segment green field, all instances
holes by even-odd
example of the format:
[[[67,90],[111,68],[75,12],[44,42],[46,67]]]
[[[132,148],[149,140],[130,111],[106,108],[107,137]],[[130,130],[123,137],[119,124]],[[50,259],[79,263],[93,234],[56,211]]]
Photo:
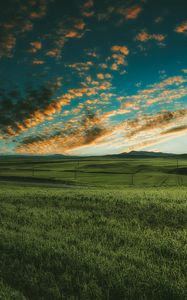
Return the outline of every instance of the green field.
[[[37,160],[2,159],[0,163],[0,270],[0,300],[60,300],[65,299],[76,300],[123,300],[140,299],[153,300],[166,299],[170,300],[187,299],[187,198],[186,175],[187,161],[180,161],[178,166],[175,160],[157,159],[105,159],[59,160]],[[57,189],[54,184],[60,185]],[[37,182],[42,186],[36,186]]]
[[[0,181],[4,180],[13,181],[27,181],[31,182],[36,181],[58,182],[70,184],[94,186],[101,186],[108,185],[117,186],[115,185],[129,186],[133,185],[138,186],[187,186],[187,160],[182,159],[178,160],[171,158],[120,158],[108,158],[103,157],[99,158],[66,159],[52,159],[46,158],[34,159],[30,158],[20,159],[16,158],[0,159]]]
[[[71,190],[67,189],[20,187],[5,185],[1,187],[0,198],[1,229],[0,238],[0,269],[1,287],[0,299],[30,299],[34,300],[41,299],[159,299],[187,299],[186,293],[187,249],[187,189],[183,188],[135,189],[130,188],[118,190],[80,189]]]

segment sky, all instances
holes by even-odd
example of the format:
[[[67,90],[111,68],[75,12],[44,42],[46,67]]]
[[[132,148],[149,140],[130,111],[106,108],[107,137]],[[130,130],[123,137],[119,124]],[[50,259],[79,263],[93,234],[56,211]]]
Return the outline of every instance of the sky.
[[[143,150],[173,153],[187,153],[187,0],[45,0],[7,0],[0,3],[0,154],[13,154],[46,155],[53,154],[76,155],[101,155]]]

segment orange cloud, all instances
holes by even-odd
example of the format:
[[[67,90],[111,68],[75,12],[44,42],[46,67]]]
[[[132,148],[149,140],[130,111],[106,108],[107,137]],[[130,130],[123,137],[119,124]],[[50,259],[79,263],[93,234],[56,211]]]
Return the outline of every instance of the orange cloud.
[[[39,41],[33,41],[35,42],[31,42],[30,44],[32,47],[29,51],[32,53],[36,53],[37,51],[42,49],[42,43]]]
[[[120,99],[123,101],[124,105],[129,102],[135,103],[142,106],[145,105],[150,105],[156,103],[160,103],[164,105],[171,102],[181,98],[185,96],[187,96],[187,78],[184,76],[174,76],[165,79],[162,81],[149,86],[147,89],[140,89],[135,95],[127,96],[126,96]]]
[[[105,78],[104,74],[100,73],[98,75],[97,73],[97,78],[100,79],[104,79]]]
[[[116,52],[113,54],[112,53],[111,59],[113,59],[114,60],[111,66],[111,69],[115,71],[119,70],[119,66],[127,65],[126,58],[126,57],[129,53],[129,49],[125,46],[115,45],[111,47],[112,52]]]
[[[112,70],[117,71],[118,69],[118,64],[117,63],[113,63],[111,67]]]
[[[117,65],[124,65],[125,63],[125,59],[123,55],[119,54],[113,54],[112,57],[116,62]]]
[[[101,63],[99,66],[103,69],[107,69],[108,67],[106,63]]]
[[[136,19],[142,10],[142,8],[140,6],[136,5],[134,6],[133,6],[127,9],[126,14],[126,18],[127,20],[132,19]]]
[[[161,134],[163,135],[177,133],[178,132],[187,131],[187,125],[183,125],[179,126],[173,127],[167,130],[162,132]]]
[[[52,50],[47,51],[46,55],[50,57],[60,57],[61,53],[61,50],[56,48],[54,49],[50,49]]]
[[[125,46],[113,45],[115,46],[112,46],[111,50],[114,52],[119,52],[126,56],[127,55],[129,54],[129,49]]]
[[[82,15],[85,17],[93,17],[91,16],[95,15],[95,13],[92,9],[94,5],[94,1],[93,0],[89,0],[85,2],[82,8]]]
[[[36,59],[32,61],[32,64],[35,65],[42,65],[46,63],[42,60],[38,60]]]
[[[110,130],[104,127],[101,123],[101,119],[95,114],[89,111],[83,116],[81,121],[77,121],[77,124],[70,122],[65,125],[61,131],[51,135],[47,136],[41,136],[39,135],[34,138],[28,138],[20,144],[17,148],[17,153],[60,153],[64,152],[80,147],[87,145],[92,145],[98,143],[96,142],[105,137],[110,131]]]
[[[0,58],[4,56],[9,58],[12,57],[13,53],[14,52],[12,52],[16,44],[16,38],[11,34],[6,34],[8,35],[3,35],[5,36],[1,38],[0,45]]]
[[[154,40],[158,42],[163,42],[165,40],[166,36],[162,34],[149,34],[149,33],[145,31],[140,31],[142,32],[138,33],[135,39],[138,41],[142,42],[146,42],[150,40]]]
[[[136,36],[136,40],[143,42],[145,42],[149,40],[150,38],[150,36],[147,32],[143,31],[141,32]]]
[[[106,120],[107,120],[112,117],[119,115],[122,115],[130,113],[130,110],[121,108],[116,110],[115,110],[107,112],[108,113],[104,113],[102,117],[103,121]]]
[[[132,137],[142,132],[155,130],[160,129],[162,134],[163,129],[170,127],[177,122],[182,122],[186,120],[187,114],[187,110],[183,109],[175,111],[168,111],[157,114],[153,116],[145,116],[140,119],[134,120],[128,124],[129,128],[133,129],[129,131],[128,136],[128,137]]]
[[[42,43],[39,41],[35,41],[30,43],[35,49],[40,50],[42,47]]]
[[[23,5],[19,0],[17,4],[19,8],[16,12],[11,10],[11,6],[9,7],[10,9],[6,11],[6,21],[2,21],[0,25],[1,29],[0,50],[0,58],[3,57],[9,57],[9,58],[13,56],[13,51],[16,45],[17,38],[27,32],[33,29],[33,25],[34,19],[43,17],[46,13],[47,9],[47,1],[43,0],[38,0],[38,2],[34,1],[26,1]],[[37,12],[34,10],[37,5]]]
[[[118,14],[123,16],[126,20],[133,20],[137,18],[142,10],[141,6],[137,5],[135,5],[131,7],[126,8],[128,7],[122,7],[114,8],[114,12],[118,13]]]
[[[105,75],[105,78],[109,79],[112,78],[112,75],[108,73]]]
[[[80,37],[80,33],[76,31],[70,31],[64,36],[67,38],[76,38]]]
[[[87,17],[91,17],[96,13],[93,11],[89,12],[83,12],[83,16]]]
[[[83,30],[84,29],[86,25],[83,20],[80,20],[76,22],[75,27],[75,28],[79,30]]]
[[[175,32],[180,33],[187,33],[187,21],[184,22],[176,27],[175,30]]]
[[[159,113],[155,115],[142,115],[141,117],[131,120],[127,120],[117,124],[110,124],[110,118],[119,115],[129,113],[129,110],[128,110],[122,108],[99,115],[89,112],[83,116],[82,120],[73,119],[59,127],[60,131],[54,134],[36,136],[36,138],[31,137],[27,139],[17,147],[17,152],[20,153],[71,153],[76,150],[81,152],[84,148],[89,151],[93,147],[105,145],[109,150],[110,144],[114,150],[115,149],[127,150],[138,149],[153,144],[157,144],[173,137],[184,133],[187,128],[187,110],[167,111]],[[76,108],[72,113],[79,113],[79,108]]]
[[[107,74],[99,73],[97,74],[97,78],[102,80],[107,79],[111,79],[112,77],[112,75],[108,73]]]
[[[85,22],[81,19],[69,19],[67,23],[60,21],[56,27],[55,30],[50,33],[49,36],[53,41],[53,45],[52,48],[47,51],[46,55],[51,57],[58,58],[56,59],[61,58],[61,54],[64,47],[67,42],[71,39],[76,39],[80,38],[85,34],[86,30],[85,28],[86,26]]]

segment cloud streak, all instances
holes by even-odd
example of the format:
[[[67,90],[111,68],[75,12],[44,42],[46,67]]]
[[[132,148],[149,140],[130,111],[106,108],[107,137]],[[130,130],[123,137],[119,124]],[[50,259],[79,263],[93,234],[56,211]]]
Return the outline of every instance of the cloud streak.
[[[134,106],[138,105],[139,106],[144,104],[145,105],[152,105],[156,103],[158,104],[159,103],[165,105],[182,98],[183,97],[187,96],[187,80],[186,76],[175,76],[165,79],[158,83],[151,85],[146,89],[140,89],[137,93],[137,94],[130,96],[122,97],[122,102],[125,107],[127,102],[128,103],[134,103]]]
[[[34,127],[44,121],[50,118],[50,116],[61,110],[62,106],[67,104],[70,100],[65,97],[57,100],[56,102],[53,98],[55,91],[55,87],[48,85],[49,86],[44,86],[37,89],[33,88],[30,88],[25,91],[24,95],[19,91],[15,89],[9,92],[1,90],[0,97],[0,130],[2,137],[7,138],[11,136],[15,136],[25,131],[30,128]]]
[[[108,129],[103,126],[100,119],[97,114],[87,109],[86,109],[82,118],[76,125],[70,122],[63,126],[61,130],[54,133],[48,135],[48,137],[44,136],[38,135],[34,137],[32,136],[24,139],[21,144],[17,148],[17,153],[36,153],[36,152],[44,154],[45,153],[60,153],[64,152],[65,153],[70,150],[75,148],[80,147],[87,145],[92,145],[97,142],[97,141],[108,133]]]
[[[187,33],[187,21],[184,22],[179,25],[177,27],[176,25],[175,32],[185,34]]]

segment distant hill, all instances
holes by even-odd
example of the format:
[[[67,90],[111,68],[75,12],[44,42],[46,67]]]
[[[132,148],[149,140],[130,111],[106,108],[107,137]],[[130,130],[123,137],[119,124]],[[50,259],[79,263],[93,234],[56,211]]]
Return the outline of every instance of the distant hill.
[[[131,158],[135,157],[140,158],[146,158],[148,157],[155,158],[153,157],[158,158],[156,157],[171,158],[175,157],[178,158],[183,158],[187,159],[187,154],[178,154],[166,153],[160,152],[142,151],[132,151],[130,152],[125,152],[123,153],[110,155],[110,157],[116,157]]]
[[[69,156],[61,154],[43,155],[13,155],[15,154],[9,155],[0,155],[0,159],[6,160],[7,159],[13,159],[36,160],[42,160],[42,159],[46,160],[50,160],[71,159],[83,159],[92,158],[96,159],[113,158],[159,158],[176,158],[187,159],[187,153],[181,154],[176,154],[159,152],[143,151],[133,151],[129,152],[125,152],[118,154],[113,154],[98,156]]]
[[[149,157],[166,157],[173,156],[176,154],[166,153],[159,152],[143,151],[132,151],[127,153],[125,152],[126,153],[121,153],[120,156],[136,156],[141,157],[139,156],[143,157],[141,156],[146,157],[144,156]]]

